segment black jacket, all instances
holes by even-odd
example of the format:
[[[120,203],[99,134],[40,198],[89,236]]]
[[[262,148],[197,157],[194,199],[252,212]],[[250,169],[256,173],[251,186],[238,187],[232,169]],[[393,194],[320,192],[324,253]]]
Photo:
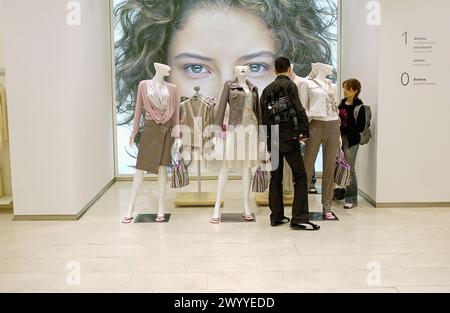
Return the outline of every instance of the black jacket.
[[[364,131],[366,123],[366,117],[365,110],[362,100],[356,98],[352,106],[346,106],[346,99],[343,99],[339,107],[340,118],[341,120],[341,135],[347,137],[350,147],[360,144],[361,138],[360,133]],[[354,113],[354,109],[359,106],[362,106],[359,111],[358,115],[357,120],[355,120]],[[351,114],[344,114],[345,110]]]
[[[305,109],[302,105],[299,96],[297,87],[293,81],[287,76],[281,75],[276,78],[277,79],[265,88],[262,94],[260,103],[261,107],[263,124],[267,125],[268,133],[268,141],[270,141],[270,126],[268,120],[268,108],[271,95],[278,94],[282,88],[290,103],[296,112],[299,128],[299,130],[295,130],[293,123],[280,125],[280,142],[289,141],[302,134],[307,138],[310,136],[309,124]]]

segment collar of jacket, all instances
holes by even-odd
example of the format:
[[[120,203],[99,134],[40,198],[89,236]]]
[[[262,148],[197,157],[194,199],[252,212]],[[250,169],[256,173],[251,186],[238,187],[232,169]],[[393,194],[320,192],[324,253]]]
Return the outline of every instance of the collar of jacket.
[[[358,97],[359,98],[355,98],[353,104],[355,107],[360,105],[364,104],[362,100]],[[346,98],[345,98],[341,101],[341,105],[347,104],[346,103]]]
[[[289,76],[282,74],[284,75],[277,75],[276,80],[286,79],[291,80],[292,80]]]
[[[241,85],[239,83],[237,78],[234,79],[234,80],[230,82],[230,88],[233,89],[243,89]],[[256,86],[254,86],[247,78],[246,83],[247,85],[252,92],[255,90]]]

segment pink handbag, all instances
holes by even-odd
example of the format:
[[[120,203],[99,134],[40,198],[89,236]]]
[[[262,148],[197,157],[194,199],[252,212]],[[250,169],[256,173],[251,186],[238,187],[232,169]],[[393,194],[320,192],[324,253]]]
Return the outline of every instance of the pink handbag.
[[[340,188],[346,188],[350,183],[350,174],[351,168],[347,161],[346,161],[344,156],[344,152],[340,149],[339,155],[336,163],[334,179],[335,184]]]

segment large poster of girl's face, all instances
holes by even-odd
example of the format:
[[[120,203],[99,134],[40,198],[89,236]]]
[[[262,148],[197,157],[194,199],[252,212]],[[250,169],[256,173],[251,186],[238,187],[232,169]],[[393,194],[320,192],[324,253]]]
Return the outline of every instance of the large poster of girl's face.
[[[249,69],[248,78],[261,91],[275,79],[274,60],[277,56],[287,56],[294,64],[296,74],[305,78],[311,70],[311,63],[319,62],[336,65],[337,16],[337,0],[286,0],[282,1],[266,0],[114,0],[116,77],[117,141],[119,174],[134,174],[135,152],[128,145],[137,89],[139,81],[153,78],[155,62],[169,65],[172,69],[168,81],[176,84],[179,97],[192,97],[195,86],[200,86],[202,95],[215,98],[219,97],[225,82],[233,78],[235,66],[247,65]]]

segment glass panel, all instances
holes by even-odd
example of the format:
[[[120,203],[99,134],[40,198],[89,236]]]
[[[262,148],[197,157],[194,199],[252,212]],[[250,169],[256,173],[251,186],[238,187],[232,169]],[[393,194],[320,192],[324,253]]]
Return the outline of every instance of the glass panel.
[[[118,175],[133,175],[136,161],[137,147],[129,147],[137,86],[141,80],[151,79],[154,74],[153,62],[171,65],[172,71],[167,80],[177,85],[178,97],[191,97],[194,93],[194,87],[199,86],[202,95],[219,99],[221,94],[224,82],[233,78],[233,68],[238,65],[247,65],[251,68],[247,78],[258,87],[260,93],[275,78],[273,61],[275,56],[283,55],[294,61],[296,74],[303,77],[307,76],[311,69],[311,63],[318,62],[332,64],[336,69],[337,49],[337,31],[338,27],[337,0],[291,0],[279,1],[263,0],[259,1],[187,0],[174,1],[158,0],[135,1],[127,0],[114,0],[116,73],[117,149]],[[217,166],[207,166],[202,169],[202,176],[218,176]],[[321,157],[318,157],[317,171],[321,171]],[[190,170],[193,177],[197,171],[193,166]],[[230,174],[240,175],[239,171]]]

